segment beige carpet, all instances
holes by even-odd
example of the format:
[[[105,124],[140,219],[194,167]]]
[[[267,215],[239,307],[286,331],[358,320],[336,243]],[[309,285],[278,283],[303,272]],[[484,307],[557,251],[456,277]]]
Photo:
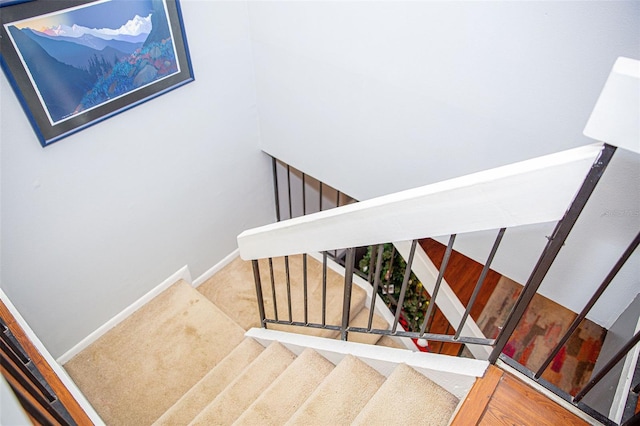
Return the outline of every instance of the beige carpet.
[[[257,425],[270,426],[278,426],[284,424],[297,410],[334,368],[334,365],[316,352],[307,347],[296,359],[260,396],[244,413],[234,424],[249,426]],[[297,383],[297,386],[292,386],[292,383]]]
[[[153,425],[184,425],[190,422],[231,383],[235,380],[238,375],[264,351],[264,347],[252,339],[246,338],[204,377],[186,393],[161,417]]]
[[[397,424],[398,420],[402,418],[402,424],[432,426],[446,426],[451,418],[458,403],[457,398],[418,372],[404,364],[400,364],[388,378],[356,418],[352,424],[365,426],[373,424],[390,425]],[[402,395],[401,403],[389,403],[396,400],[396,395]]]
[[[189,425],[231,425],[260,395],[295,359],[295,355],[277,342],[273,342],[226,388],[224,392],[218,395]]]
[[[393,337],[389,336],[383,336],[377,341],[376,345],[394,348],[405,349],[406,349],[406,346],[394,339]]]
[[[108,425],[136,425],[151,424],[242,341],[244,331],[207,299],[181,280],[106,334],[67,363],[64,367]]]
[[[226,313],[246,330],[253,327],[260,327],[255,286],[251,262],[237,258],[221,271],[198,287],[198,291],[215,303]],[[322,264],[309,256],[307,260],[307,294],[308,302],[307,321],[317,323],[322,323]],[[292,321],[304,321],[303,259],[301,255],[289,256],[289,270],[292,306]],[[342,317],[342,307],[344,278],[330,269],[327,272],[327,286],[325,324],[340,325]],[[285,265],[284,258],[275,258],[272,262],[274,273],[278,319],[288,321],[289,317]],[[354,284],[351,298],[352,326],[366,326],[369,312],[364,306],[367,292]],[[275,314],[268,260],[260,260],[261,280],[267,318],[275,319]],[[277,324],[267,326],[271,329],[331,338],[339,338],[339,332],[331,330],[315,328],[304,328]],[[380,339],[380,335],[351,333],[350,340],[362,343],[374,344]],[[376,314],[374,328],[387,328],[386,321]]]
[[[348,425],[356,420],[362,424],[418,424],[416,412],[410,408],[395,413],[392,420],[376,410],[391,400],[424,408],[420,413],[428,413],[431,424],[442,424],[451,417],[451,405],[455,406],[455,398],[410,368],[401,366],[387,379],[362,361],[348,355],[336,366],[313,350],[307,348],[297,357],[277,341],[265,348],[254,340],[242,337],[245,331],[214,304],[186,283],[179,281],[102,337],[64,366],[103,419],[107,425],[224,425]],[[365,323],[369,315],[362,314],[352,323]]]
[[[348,354],[317,388],[314,392],[286,424],[291,425],[309,426],[316,425],[345,425],[350,424],[361,410],[384,382],[384,377],[363,362]]]
[[[347,340],[350,341],[359,343],[376,344],[381,340],[381,335],[363,333],[349,332]],[[370,311],[366,308],[360,310],[354,317],[350,319],[349,325],[352,327],[367,328],[369,319]],[[387,329],[390,327],[383,318],[374,314],[372,322],[372,329]],[[392,338],[385,335],[391,340]]]

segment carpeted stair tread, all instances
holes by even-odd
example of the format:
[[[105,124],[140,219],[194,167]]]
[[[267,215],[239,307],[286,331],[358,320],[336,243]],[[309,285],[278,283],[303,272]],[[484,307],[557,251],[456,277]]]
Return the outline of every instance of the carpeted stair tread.
[[[348,335],[348,341],[359,343],[372,344],[376,344],[382,336],[378,334],[368,334],[364,333],[350,332]],[[368,308],[364,308],[359,311],[356,316],[351,319],[349,323],[349,327],[367,328],[369,319],[370,311]],[[389,325],[384,318],[375,313],[374,314],[372,324],[372,329],[388,329]]]
[[[186,425],[191,421],[218,395],[252,362],[264,351],[264,347],[251,338],[245,338],[241,343],[186,393],[166,412],[156,421],[153,425]]]
[[[385,378],[371,367],[351,355],[347,355],[333,370],[289,420],[286,425],[349,425],[357,415],[384,382]]]
[[[255,327],[260,327],[252,265],[250,261],[244,261],[238,257],[200,286],[198,290],[217,305],[246,330]],[[310,256],[307,256],[307,270],[308,322],[322,323],[322,264]],[[303,255],[289,256],[289,271],[292,307],[292,320],[303,322],[304,316]],[[326,324],[340,325],[342,316],[341,312],[342,306],[344,278],[333,270],[327,269]],[[289,320],[285,265],[284,258],[274,258],[272,262],[276,292],[276,303],[279,320]],[[268,260],[263,258],[259,262],[265,309],[268,318],[274,318],[274,300],[271,287],[271,278]],[[332,330],[316,328],[305,328],[282,325],[269,325],[271,329],[294,332],[323,337],[335,338],[339,334]],[[352,316],[356,314],[363,308],[367,292],[354,284],[351,299]]]
[[[340,325],[342,320],[343,291],[342,284],[339,286],[327,286],[325,323],[329,325]],[[326,338],[339,338],[340,332],[335,330],[318,328],[308,328],[279,324],[269,324],[269,328],[274,330],[291,332]],[[308,315],[307,320],[312,323],[322,323],[322,288],[317,288],[309,296]],[[364,308],[366,296],[366,292],[362,289],[354,285],[352,289],[352,293],[350,307],[352,315],[356,315]],[[293,313],[292,317],[294,321],[304,321],[304,302],[292,306]],[[283,311],[280,307],[281,305],[279,301],[278,308],[280,315],[280,319],[288,320],[288,309],[285,301]],[[313,301],[317,301],[314,305]]]
[[[295,359],[295,355],[278,342],[272,342],[251,364],[247,366],[237,378],[232,382],[212,401],[206,407],[189,425],[231,425],[260,395]]]
[[[356,425],[385,424],[404,424],[408,425],[417,424],[428,426],[444,426],[448,424],[458,404],[458,399],[453,395],[421,374],[405,364],[400,363],[352,423]],[[390,396],[402,402],[399,404],[389,404]]]
[[[379,346],[389,347],[393,348],[406,349],[408,348],[400,342],[396,341],[393,337],[389,336],[382,336],[375,345]]]
[[[184,281],[179,281],[134,313],[76,356],[65,365],[67,371],[108,425],[148,425],[157,419],[187,391],[230,352],[243,338],[243,329],[213,304]]]
[[[255,327],[261,327],[258,315],[256,293],[251,263],[243,260],[238,256],[234,260],[223,268],[196,289],[210,300],[215,303],[241,326],[246,330]]]
[[[312,349],[306,348],[295,360],[262,394],[243,414],[233,425],[260,425],[265,426],[269,425],[278,426],[284,424],[294,413],[333,369],[334,365]]]

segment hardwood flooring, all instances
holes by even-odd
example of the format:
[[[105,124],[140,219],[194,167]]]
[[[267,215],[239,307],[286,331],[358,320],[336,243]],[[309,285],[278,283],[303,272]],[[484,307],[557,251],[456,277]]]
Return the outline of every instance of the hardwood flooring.
[[[495,366],[490,366],[484,377],[477,380],[451,424],[453,426],[481,425],[492,426],[500,425],[543,426],[568,425],[588,425],[588,423],[541,393]]]
[[[454,250],[453,251],[445,271],[444,278],[465,307],[469,303],[471,296],[482,271],[483,265]],[[470,313],[471,317],[477,321],[501,276],[498,272],[490,270],[487,275]],[[439,269],[445,253],[446,246],[432,239],[420,240],[420,245],[435,265]],[[455,334],[455,329],[446,319],[441,311],[437,309],[434,314],[430,332],[451,335]],[[429,342],[431,352],[457,356],[462,349],[460,344],[436,342]]]

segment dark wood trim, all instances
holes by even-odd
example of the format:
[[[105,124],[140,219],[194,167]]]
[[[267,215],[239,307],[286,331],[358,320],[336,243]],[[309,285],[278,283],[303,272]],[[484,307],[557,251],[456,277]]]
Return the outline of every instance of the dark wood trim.
[[[66,409],[77,424],[81,426],[89,425],[93,425],[91,420],[60,379],[49,364],[35,347],[4,303],[0,299],[0,316],[7,325],[10,330],[54,392],[61,403]],[[3,368],[3,375],[5,373]]]

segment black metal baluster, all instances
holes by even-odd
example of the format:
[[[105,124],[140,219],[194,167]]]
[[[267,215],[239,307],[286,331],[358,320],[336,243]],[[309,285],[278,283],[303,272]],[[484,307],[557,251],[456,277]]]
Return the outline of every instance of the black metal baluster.
[[[275,282],[273,267],[273,261],[271,257],[268,260],[270,275],[271,288],[273,300],[274,317],[277,322],[278,320],[277,297],[276,295]]]
[[[289,258],[290,257],[286,256],[284,258],[285,266],[286,282],[287,292],[288,312],[289,322],[292,322],[292,307],[291,292],[290,273],[289,262]]]
[[[275,203],[276,209],[276,218],[278,222],[281,220],[280,207],[279,194],[279,190],[277,172],[277,161],[275,157],[272,157],[273,178],[274,186]]]
[[[372,284],[372,280],[371,282],[373,276],[376,256],[377,256],[378,246],[374,245],[372,247],[371,245],[371,250],[370,261],[368,267],[367,281]]]
[[[322,254],[323,256],[322,291],[322,326],[324,327],[326,324],[326,306],[327,284],[327,253],[325,250]]]
[[[336,189],[337,195],[336,204],[336,208],[339,207],[340,197],[340,191],[337,191]],[[338,249],[334,250],[334,260],[336,260],[336,262],[338,258],[337,255],[337,250]]]
[[[383,243],[378,246],[372,246],[372,253],[371,258],[373,262],[374,257],[373,253],[377,250],[377,258],[375,262],[374,281],[372,293],[372,298],[371,302],[368,322],[367,331],[371,331],[373,318],[377,296],[377,293],[380,282],[380,277],[382,270],[382,264],[384,248]],[[371,270],[370,273],[371,276]]]
[[[499,231],[493,246],[479,278],[477,282],[469,302],[464,313],[454,336],[454,339],[458,339],[462,331],[464,325],[468,317],[477,297],[488,272],[491,264],[499,246],[505,232],[506,228],[501,228]]]
[[[426,331],[430,320],[432,316],[435,311],[436,302],[436,298],[439,291],[442,280],[451,255],[456,236],[456,234],[451,234],[441,265],[439,272],[429,304],[420,332],[422,336]]]
[[[580,313],[574,320],[565,334],[535,374],[534,378],[539,379],[546,369],[586,316],[589,311],[595,304],[613,280],[619,271],[629,258],[638,246],[640,242],[640,233],[638,233],[635,238],[625,251],[617,262],[605,278],[594,294]]]
[[[260,319],[260,323],[263,328],[267,328],[265,321],[266,318],[265,313],[263,296],[262,289],[258,260],[252,260],[252,264],[254,277],[254,283],[255,283],[258,306]]]
[[[623,425],[627,424],[630,420],[635,415],[637,406],[639,401],[638,397],[638,393],[637,389],[640,384],[640,363],[638,363],[638,359],[636,359],[635,362],[634,372],[633,373],[631,383],[637,383],[634,387],[630,389],[627,395],[625,407],[623,413],[621,424]],[[637,422],[633,424],[638,424]]]
[[[638,331],[598,372],[596,375],[591,378],[586,386],[579,391],[574,398],[573,401],[575,403],[579,402],[608,372],[619,362],[623,359],[626,355],[640,340],[640,331]]]
[[[571,205],[561,220],[557,224],[528,280],[516,302],[511,310],[507,319],[497,338],[494,348],[489,358],[489,362],[495,363],[513,333],[524,313],[566,240],[573,227],[615,152],[616,147],[604,143],[602,151],[592,166]]]
[[[287,173],[288,193],[288,201],[289,219],[293,218],[292,213],[292,205],[291,188],[290,171],[290,167],[291,166],[287,165]]]
[[[350,309],[353,277],[355,257],[355,248],[348,248],[346,255],[345,276],[345,280],[343,302],[343,306],[341,330],[341,340],[346,341],[348,337],[348,331],[350,315]]]
[[[305,173],[302,173],[302,201],[303,211],[303,215],[306,215],[306,184]]]
[[[303,256],[303,282],[304,304],[304,323],[308,325],[308,285],[307,262],[307,255],[306,252]]]
[[[401,313],[407,286],[411,273],[411,269],[414,257],[417,244],[417,240],[413,240],[412,243],[410,253],[406,263],[407,265],[405,270],[404,277],[402,285],[400,292],[393,325],[392,329],[392,333],[396,332],[399,319]]]
[[[390,285],[393,272],[393,265],[396,254],[396,251],[395,246],[392,245],[392,250],[388,268],[386,280],[386,284],[383,286],[383,290],[387,295],[391,294],[392,299],[394,291],[390,291]]]

